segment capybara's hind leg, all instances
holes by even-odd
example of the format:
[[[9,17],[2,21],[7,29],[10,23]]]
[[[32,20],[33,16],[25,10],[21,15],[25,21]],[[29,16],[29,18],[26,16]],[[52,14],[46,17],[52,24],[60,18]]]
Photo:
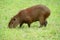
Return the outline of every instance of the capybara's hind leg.
[[[45,28],[47,25],[47,21],[45,21],[44,24]]]
[[[39,20],[40,24],[40,28],[41,27],[43,26],[45,21],[43,16],[40,16]]]

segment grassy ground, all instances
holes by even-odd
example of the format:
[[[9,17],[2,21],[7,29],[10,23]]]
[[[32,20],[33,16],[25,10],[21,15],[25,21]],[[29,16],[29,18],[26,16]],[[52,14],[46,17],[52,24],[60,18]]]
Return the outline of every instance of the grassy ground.
[[[60,0],[0,0],[0,40],[60,40]],[[48,24],[47,27],[38,28],[39,26],[39,22],[36,22],[32,23],[31,28],[28,28],[28,27],[25,23],[22,27],[22,28],[9,29],[8,26],[7,26],[12,16],[13,17],[15,15],[21,10],[25,8],[32,7],[30,6],[37,5],[38,4],[43,4],[50,8],[51,12],[51,14],[49,18],[46,20],[48,20]]]

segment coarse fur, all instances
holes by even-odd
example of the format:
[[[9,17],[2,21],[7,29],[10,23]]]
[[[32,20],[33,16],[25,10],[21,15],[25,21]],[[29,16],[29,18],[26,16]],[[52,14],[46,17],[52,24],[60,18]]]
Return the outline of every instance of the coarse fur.
[[[50,13],[50,9],[44,5],[35,5],[37,6],[33,6],[29,8],[22,10],[16,15],[11,19],[8,25],[9,28],[14,28],[19,24],[20,24],[20,28],[23,24],[23,23],[27,23],[29,28],[30,26],[30,24],[36,21],[39,21],[40,23],[40,27],[48,25],[47,24],[47,20],[45,20],[49,17]]]

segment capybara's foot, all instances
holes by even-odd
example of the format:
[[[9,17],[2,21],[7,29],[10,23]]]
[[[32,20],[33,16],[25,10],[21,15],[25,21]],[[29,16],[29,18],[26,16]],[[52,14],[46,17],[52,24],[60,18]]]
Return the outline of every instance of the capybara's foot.
[[[45,21],[44,25],[46,28],[47,24],[47,21]]]

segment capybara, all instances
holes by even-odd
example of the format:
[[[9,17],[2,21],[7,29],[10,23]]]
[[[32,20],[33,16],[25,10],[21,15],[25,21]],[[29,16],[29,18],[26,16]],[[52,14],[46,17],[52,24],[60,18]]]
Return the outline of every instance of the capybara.
[[[15,28],[19,23],[20,27],[24,24],[22,23],[27,23],[29,28],[30,26],[30,24],[36,21],[39,21],[40,25],[39,27],[46,26],[47,24],[47,20],[45,20],[49,17],[50,13],[50,9],[44,5],[35,5],[37,6],[33,6],[29,8],[22,10],[16,15],[11,19],[8,25],[9,28]]]

